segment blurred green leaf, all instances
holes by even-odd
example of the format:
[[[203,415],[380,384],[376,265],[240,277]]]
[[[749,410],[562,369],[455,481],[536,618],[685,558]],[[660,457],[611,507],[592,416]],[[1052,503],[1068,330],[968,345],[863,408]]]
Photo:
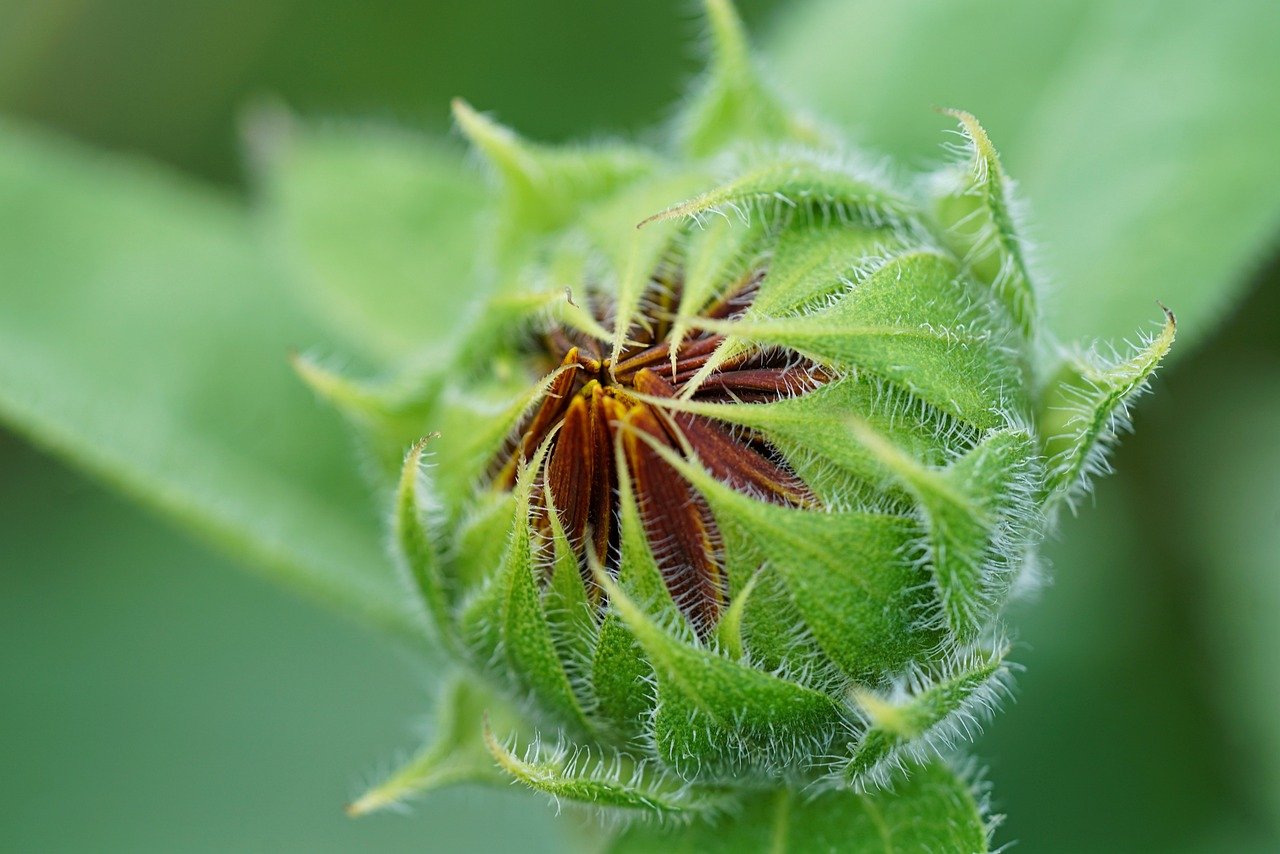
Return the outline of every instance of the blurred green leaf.
[[[0,125],[0,280],[5,284],[0,319],[0,416],[35,441],[229,547],[281,582],[300,588],[349,613],[402,633],[417,632],[381,544],[381,525],[351,462],[350,450],[336,419],[325,417],[286,363],[289,346],[315,341],[319,333],[300,317],[277,285],[280,277],[258,246],[241,209],[162,170],[80,150],[61,140],[13,126]]]
[[[1213,704],[1229,728],[1225,740],[1235,752],[1244,776],[1242,787],[1257,812],[1267,817],[1273,832],[1280,832],[1280,724],[1275,711],[1280,692],[1280,620],[1280,478],[1280,442],[1280,376],[1256,363],[1227,380],[1221,371],[1208,375],[1212,385],[1202,385],[1201,395],[1211,394],[1214,405],[1182,412],[1182,419],[1156,453],[1167,462],[1158,474],[1161,493],[1170,496],[1176,515],[1166,534],[1195,563],[1203,593],[1196,598],[1208,626],[1207,643],[1213,655]]]
[[[953,0],[943,3],[828,0],[810,5],[782,20],[772,51],[792,90],[844,124],[860,128],[867,143],[899,157],[938,158],[942,126],[929,109],[933,105],[965,108],[981,119],[1032,207],[1032,235],[1045,245],[1041,261],[1053,286],[1045,307],[1055,329],[1068,341],[1091,335],[1118,341],[1156,315],[1154,300],[1162,300],[1177,312],[1187,342],[1203,337],[1232,303],[1280,227],[1280,104],[1273,95],[1280,85],[1280,5],[1262,0],[1101,3],[1085,0],[1030,4],[1011,0]]]
[[[1147,503],[1158,516],[1169,503],[1166,492],[1154,497],[1136,489],[1130,463],[1118,476],[1102,479],[1078,517],[1064,517],[1061,535],[1045,547],[1046,563],[1053,568],[1052,583],[1040,601],[1021,601],[1010,618],[1016,632],[1015,658],[1027,669],[1017,677],[1016,698],[982,737],[976,751],[991,762],[990,774],[999,782],[999,804],[1009,818],[1000,835],[1049,854],[1103,851],[1187,851],[1189,840],[1235,800],[1234,781],[1224,777],[1221,731],[1215,719],[1204,714],[1203,651],[1195,646],[1191,628],[1172,611],[1184,584],[1152,544],[1167,532],[1144,525],[1140,508]],[[1145,418],[1137,437],[1149,436],[1157,421]],[[1216,850],[1235,851],[1223,843]]]
[[[0,432],[0,673],[0,732],[4,732],[0,849],[6,852],[192,852],[280,852],[390,854],[421,851],[488,852],[517,848],[523,854],[572,852],[572,830],[540,799],[504,782],[500,788],[457,787],[411,803],[411,815],[380,815],[353,822],[341,806],[420,738],[447,735],[449,719],[420,720],[440,675],[429,663],[394,654],[386,642],[234,568],[234,563]],[[482,756],[478,710],[467,719]]]
[[[674,830],[638,824],[620,838],[610,850],[615,854],[734,852],[765,851],[805,854],[840,851],[849,854],[883,854],[890,852],[948,851],[970,854],[988,851],[986,822],[969,786],[944,764],[937,762],[912,770],[908,778],[897,783],[893,790],[860,795],[848,790],[832,790],[812,797],[785,790],[759,796],[744,806],[742,812],[719,822],[699,822]]]
[[[466,164],[461,153],[438,142],[406,131],[353,125],[318,128],[293,122],[274,110],[260,110],[250,123],[250,144],[260,167],[264,218],[298,285],[299,301],[315,307],[321,320],[368,356],[394,358],[417,353],[454,335],[477,293],[475,263],[480,237],[480,213],[487,195],[481,175]]]

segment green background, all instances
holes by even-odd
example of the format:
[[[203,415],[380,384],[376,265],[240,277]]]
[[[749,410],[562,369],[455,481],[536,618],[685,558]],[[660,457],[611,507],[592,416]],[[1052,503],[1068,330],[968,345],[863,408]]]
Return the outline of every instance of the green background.
[[[462,789],[433,795],[410,812],[350,822],[340,811],[345,800],[417,740],[430,704],[431,671],[366,632],[237,570],[232,562],[10,437],[0,438],[0,851],[286,850],[557,850],[568,835],[540,797]],[[1017,660],[1026,666],[1016,697],[979,744],[999,809],[1011,815],[998,840],[1020,839],[1022,851],[1267,851],[1280,843],[1280,476],[1280,275],[1264,264],[1247,299],[1219,330],[1165,372],[1137,414],[1137,434],[1120,449],[1114,475],[1046,551],[1056,568],[1041,601],[1020,607]],[[244,105],[274,95],[306,116],[354,116],[445,132],[448,98],[460,94],[538,139],[642,129],[661,119],[697,66],[697,18],[687,2],[387,3],[112,0],[0,0],[0,112],[48,124],[99,146],[145,154],[240,191],[244,184],[235,123]],[[741,2],[745,18],[759,32],[783,14],[781,2]]]

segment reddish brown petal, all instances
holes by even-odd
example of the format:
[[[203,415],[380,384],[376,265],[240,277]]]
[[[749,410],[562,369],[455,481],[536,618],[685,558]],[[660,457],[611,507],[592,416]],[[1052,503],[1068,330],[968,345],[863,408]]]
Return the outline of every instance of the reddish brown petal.
[[[717,621],[725,595],[721,569],[716,558],[718,535],[713,518],[705,502],[692,486],[669,465],[650,444],[650,440],[670,447],[666,432],[655,412],[647,405],[636,405],[627,412],[623,446],[632,476],[645,534],[671,596],[701,634],[708,632]]]
[[[606,395],[597,383],[591,390],[591,438],[594,461],[592,471],[590,525],[595,556],[602,566],[608,566],[610,561],[610,543],[614,536],[615,474],[612,422],[622,417],[623,409],[617,401]]]
[[[592,505],[591,494],[596,460],[590,410],[583,396],[575,396],[566,412],[545,470],[545,483],[550,492],[567,538],[576,551],[581,549]]]
[[[519,462],[529,460],[568,407],[579,372],[577,364],[578,352],[576,348],[570,348],[562,363],[562,367],[572,367],[559,373],[550,384],[539,405],[520,431],[518,440],[508,440],[497,458],[504,462],[493,475],[494,484],[504,489],[513,489],[517,478]]]
[[[699,398],[736,399],[745,402],[769,402],[810,391],[820,385],[820,380],[814,375],[811,366],[801,364],[782,368],[762,368],[715,372],[699,386],[695,396]]]
[[[648,367],[669,361],[669,343],[665,343],[641,350],[618,361],[614,367],[614,375],[620,379],[624,379],[630,374],[642,368]]]
[[[810,506],[819,504],[817,497],[801,479],[789,470],[763,455],[750,444],[735,437],[714,421],[700,416],[676,412],[672,417],[695,454],[712,475],[733,489],[779,503]]]
[[[702,416],[676,411],[668,414],[701,462],[713,476],[738,491],[759,496],[780,503],[811,505],[817,503],[817,498],[803,481],[787,469],[762,455],[748,442],[736,437],[712,420]],[[656,397],[674,398],[675,389],[650,371],[641,371],[636,378],[636,388],[643,393]]]
[[[709,319],[722,319],[731,318],[750,307],[758,292],[760,283],[763,279],[763,274],[757,272],[739,286],[732,289],[719,300],[711,304],[700,315]]]

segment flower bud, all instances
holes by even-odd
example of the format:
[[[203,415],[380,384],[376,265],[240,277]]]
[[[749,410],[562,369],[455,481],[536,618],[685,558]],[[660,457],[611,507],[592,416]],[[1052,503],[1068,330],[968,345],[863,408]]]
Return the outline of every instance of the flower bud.
[[[441,644],[468,673],[520,714],[485,730],[487,749],[506,772],[555,797],[628,812],[675,815],[720,809],[745,793],[782,786],[875,786],[960,735],[1008,689],[1001,610],[1034,565],[1034,551],[1058,505],[1079,496],[1121,426],[1126,410],[1172,342],[1174,322],[1127,359],[1064,354],[1045,330],[1007,179],[990,140],[973,116],[952,110],[966,141],[958,161],[930,175],[901,177],[803,119],[760,80],[731,8],[709,1],[714,58],[707,78],[657,149],[612,144],[556,149],[529,143],[460,102],[457,125],[491,167],[497,186],[493,245],[481,248],[494,282],[452,356],[425,384],[416,432],[432,432],[407,455],[395,505],[395,538]],[[460,761],[461,748],[430,753],[426,764]]]

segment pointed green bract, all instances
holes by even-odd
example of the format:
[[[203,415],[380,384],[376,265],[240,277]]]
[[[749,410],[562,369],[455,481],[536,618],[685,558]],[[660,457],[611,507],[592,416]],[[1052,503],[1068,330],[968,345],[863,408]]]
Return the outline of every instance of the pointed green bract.
[[[422,494],[426,486],[423,468],[427,446],[434,435],[418,440],[406,455],[395,500],[393,531],[398,554],[414,587],[420,595],[429,614],[436,641],[447,650],[456,653],[456,631],[437,545],[433,540],[425,519]]]
[[[821,749],[840,721],[839,710],[827,695],[736,663],[673,636],[657,624],[607,576],[599,576],[613,606],[643,646],[656,671],[658,703],[652,728],[658,755],[686,778],[732,773],[734,769],[773,769],[784,774],[790,758]]]
[[[478,721],[480,717],[504,727],[515,727],[519,719],[512,710],[470,678],[455,676],[441,692],[432,739],[403,766],[356,798],[345,808],[349,816],[356,817],[399,806],[411,798],[433,790],[463,783],[505,784],[507,780],[486,748]]]
[[[974,640],[1001,601],[1013,571],[1020,566],[1029,542],[1040,528],[1035,506],[1035,489],[1044,479],[1038,470],[1034,440],[1025,430],[993,431],[976,447],[944,469],[929,468],[863,422],[855,419],[850,423],[854,437],[917,499],[927,533],[921,550],[933,573],[946,626],[962,643]]]
[[[587,749],[571,745],[534,743],[522,758],[501,742],[486,723],[484,738],[489,751],[502,769],[527,786],[550,796],[557,802],[567,801],[614,813],[621,818],[684,818],[716,812],[732,801],[728,792],[690,786],[646,762],[620,753],[593,753]]]
[[[724,489],[712,494],[712,506],[725,524],[737,527],[739,535],[752,543],[756,554],[774,568],[782,579],[805,625],[825,654],[852,678],[871,678],[887,669],[898,667],[915,655],[923,653],[935,640],[922,626],[920,585],[923,573],[908,560],[907,547],[915,530],[908,522],[892,515],[839,511],[821,513],[793,510],[750,502]]]
[[[1043,393],[1040,408],[1044,449],[1049,468],[1046,490],[1051,505],[1064,501],[1072,505],[1087,489],[1090,476],[1109,471],[1106,454],[1129,424],[1128,409],[1134,399],[1145,391],[1152,375],[1172,345],[1177,329],[1175,316],[1166,309],[1166,322],[1160,332],[1126,358],[1105,359],[1088,354],[1068,359],[1058,370]]]
[[[733,145],[792,139],[814,143],[821,137],[814,127],[795,113],[760,77],[741,21],[730,0],[704,0],[708,26],[710,65],[705,81],[678,117],[676,135],[684,151],[695,157],[706,156]]]
[[[889,785],[915,761],[922,761],[931,753],[953,746],[956,741],[973,739],[980,722],[990,714],[1008,688],[1008,668],[1003,664],[1004,652],[971,654],[943,664],[941,674],[933,677],[912,672],[898,680],[889,694],[861,688],[851,691],[851,698],[865,726],[856,743],[850,745],[851,757],[839,772],[845,780],[861,790]]]
[[[643,734],[656,701],[653,689],[653,667],[629,623],[613,611],[604,614],[594,652],[592,681],[600,718],[626,739],[635,739]],[[663,583],[660,572],[645,539],[631,480],[619,444],[615,451],[621,476],[618,488],[620,499],[620,546],[622,560],[617,583],[631,597],[645,604],[648,613],[666,620],[679,620],[678,611]]]
[[[579,206],[602,197],[653,169],[653,160],[646,152],[627,146],[615,146],[562,150],[527,143],[512,131],[475,110],[458,98],[453,105],[453,114],[459,128],[496,172],[500,181],[503,210],[497,244],[500,250],[513,259],[538,234],[563,226],[575,216]]]
[[[594,729],[579,701],[557,649],[538,588],[536,573],[541,571],[535,564],[528,512],[531,473],[546,452],[545,444],[522,473],[516,492],[517,500],[515,523],[501,569],[495,579],[500,585],[500,649],[507,667],[507,676],[515,689],[528,692],[558,720],[586,734]]]
[[[1006,329],[961,274],[955,260],[933,249],[920,249],[886,258],[862,279],[820,308],[782,318],[703,323],[705,328],[726,332],[758,343],[790,347],[844,371],[867,371],[894,383],[926,403],[976,427],[997,427],[1007,416],[1027,406],[1018,359],[1007,347]],[[910,289],[901,288],[903,280],[913,283]]]
[[[970,161],[962,172],[943,172],[935,177],[937,199],[935,212],[946,242],[965,262],[973,276],[991,288],[1024,334],[1029,337],[1034,334],[1037,324],[1035,294],[1021,239],[1015,224],[1012,191],[995,149],[983,128],[971,114],[956,110],[945,110],[946,114],[958,120],[971,150]]]
[[[553,372],[530,387],[522,387],[510,377],[476,382],[469,395],[458,394],[455,389],[446,388],[435,423],[439,434],[438,453],[450,462],[437,474],[438,496],[451,520],[461,515],[470,504],[477,481],[482,480],[493,457],[515,427],[538,403],[559,373]],[[510,375],[515,371],[514,366],[500,365],[499,372]]]
[[[806,306],[820,305],[822,300],[845,291],[865,275],[867,266],[879,259],[894,254],[909,245],[901,234],[892,228],[852,228],[840,221],[793,223],[778,235],[768,276],[750,310],[750,318],[765,318],[789,315]]]
[[[763,158],[763,163],[748,166],[741,175],[728,183],[694,198],[666,208],[644,220],[643,225],[687,218],[701,218],[713,214],[725,216],[732,214],[746,222],[754,216],[771,222],[797,217],[805,222],[835,220],[844,223],[860,223],[871,227],[904,225],[911,217],[910,204],[886,186],[865,167],[844,163],[834,155],[783,150],[777,157]]]
[[[292,359],[294,369],[303,381],[325,401],[342,413],[355,430],[367,457],[375,487],[384,488],[399,471],[405,448],[419,438],[421,425],[430,418],[444,379],[440,372],[428,367],[406,371],[396,379],[380,382],[358,381],[322,366],[315,358],[296,354]]]
[[[717,625],[716,638],[726,656],[731,660],[742,660],[746,653],[744,634],[744,621],[748,604],[760,578],[760,573],[756,572],[739,591],[735,591],[730,605]]]

